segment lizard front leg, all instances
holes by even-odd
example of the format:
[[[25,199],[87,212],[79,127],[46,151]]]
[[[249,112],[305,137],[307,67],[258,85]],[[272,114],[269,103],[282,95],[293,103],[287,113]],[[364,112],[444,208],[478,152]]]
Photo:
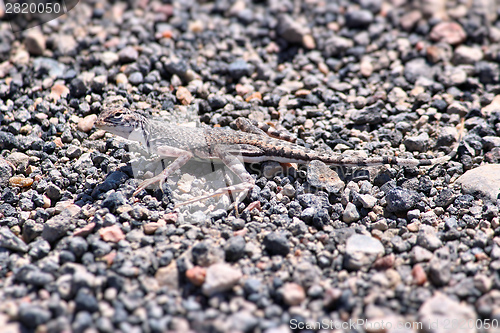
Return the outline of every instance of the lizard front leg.
[[[237,216],[238,214],[237,208],[239,203],[248,192],[255,185],[255,181],[251,175],[247,172],[243,163],[240,158],[244,157],[244,153],[249,153],[249,149],[252,150],[251,153],[256,153],[261,152],[259,148],[247,145],[217,145],[214,149],[215,154],[242,182],[242,183],[221,188],[208,195],[202,196],[177,204],[175,207],[189,204],[210,198],[236,192],[241,192],[237,197],[235,201],[235,211]]]
[[[158,175],[152,178],[145,180],[139,184],[138,188],[134,191],[133,196],[135,196],[143,190],[148,186],[157,182],[158,182],[161,189],[166,178],[181,167],[191,159],[194,155],[189,151],[184,150],[176,148],[164,146],[157,149],[157,154],[163,157],[178,157]]]

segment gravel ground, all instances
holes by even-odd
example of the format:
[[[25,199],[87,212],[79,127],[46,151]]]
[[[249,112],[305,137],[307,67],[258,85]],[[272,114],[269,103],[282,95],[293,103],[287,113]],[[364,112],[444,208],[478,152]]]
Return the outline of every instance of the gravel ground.
[[[109,2],[81,1],[68,15],[14,37],[7,22],[0,21],[0,332],[77,332],[277,332],[331,330],[338,332],[453,332],[500,331],[500,225],[499,221],[500,157],[500,8],[494,0],[451,1],[370,0],[344,1],[299,0],[255,1],[149,1]],[[454,154],[452,161],[430,167],[337,168],[330,183],[321,182],[313,170],[279,172],[281,166],[271,163],[247,165],[257,182],[243,204],[239,219],[216,203],[174,211],[172,201],[198,193],[211,181],[184,170],[172,176],[163,192],[153,188],[131,197],[140,180],[134,178],[133,161],[142,163],[145,177],[154,173],[147,156],[139,156],[140,147],[96,129],[93,124],[109,98],[124,97],[129,108],[163,119],[175,116],[217,126],[232,126],[237,116],[272,123],[298,137],[298,144],[333,153],[424,158]]]

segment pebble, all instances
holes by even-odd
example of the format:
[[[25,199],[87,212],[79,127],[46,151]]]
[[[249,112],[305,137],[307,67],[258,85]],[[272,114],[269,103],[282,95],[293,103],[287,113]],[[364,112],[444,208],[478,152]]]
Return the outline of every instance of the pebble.
[[[142,83],[143,83],[144,78],[142,73],[140,72],[134,72],[133,74],[132,72],[128,78],[128,80],[131,84],[136,86]]]
[[[22,303],[19,308],[19,321],[26,327],[31,329],[36,328],[40,325],[47,323],[50,319],[51,315],[50,311],[39,306],[34,304]]]
[[[79,120],[78,122],[77,129],[85,133],[89,132],[93,127],[95,122],[97,119],[97,115],[93,114],[91,114]]]
[[[46,46],[46,41],[45,37],[39,29],[30,29],[28,33],[25,38],[24,43],[28,52],[32,55],[37,56],[41,55],[45,52]]]
[[[229,64],[228,69],[228,73],[233,79],[238,80],[245,76],[249,76],[252,74],[253,70],[253,66],[246,61],[241,59],[239,59]]]
[[[358,234],[354,234],[347,239],[346,246],[345,260],[344,264],[346,269],[353,270],[367,269],[377,258],[385,252],[384,248],[380,241],[372,237]]]
[[[24,253],[28,252],[29,246],[18,237],[7,227],[1,227],[0,230],[0,247],[1,247],[15,251]]]
[[[121,228],[117,225],[107,227],[103,228],[99,231],[99,234],[103,240],[108,242],[117,243],[122,240],[126,238]]]
[[[404,140],[404,144],[407,150],[409,151],[413,151],[424,152],[427,148],[429,141],[429,135],[425,132],[415,137],[409,137]]]
[[[337,194],[341,193],[345,185],[343,181],[339,177],[337,173],[331,169],[324,163],[320,161],[316,160],[310,162],[307,167],[307,179],[309,184],[320,189],[325,189],[327,192]]]
[[[194,99],[194,98],[187,88],[183,87],[179,87],[177,90],[176,95],[177,99],[184,105],[189,105]]]
[[[419,201],[421,197],[417,192],[410,190],[405,189],[398,187],[392,189],[388,192],[386,196],[387,206],[387,210],[390,212],[402,212],[407,211],[413,208]]]
[[[284,233],[271,232],[265,236],[263,242],[264,248],[268,251],[270,255],[276,255],[285,256],[289,253],[290,249],[290,244]]]
[[[350,28],[365,28],[371,24],[374,18],[372,12],[368,10],[361,9],[359,10],[355,10],[349,11],[345,14],[346,26]]]
[[[44,225],[41,237],[51,243],[64,236],[70,229],[72,225],[71,215],[69,211],[65,211],[49,219]]]
[[[23,177],[16,176],[9,178],[8,183],[9,181],[9,185],[16,187],[20,187],[24,188],[29,187],[34,183],[33,179]]]
[[[468,194],[475,195],[479,197],[495,203],[500,194],[500,165],[496,164],[490,164],[488,165],[484,165],[468,171],[456,180],[457,184],[461,185],[463,192]]]
[[[343,221],[347,223],[351,223],[356,221],[360,219],[360,215],[356,207],[353,203],[348,203],[343,213]]]
[[[436,42],[444,42],[453,45],[461,44],[466,40],[467,36],[461,25],[455,22],[442,22],[435,25],[432,29],[429,35],[430,39]]]
[[[186,278],[194,285],[199,287],[202,286],[205,281],[206,273],[206,269],[198,266],[194,266],[196,267],[191,268],[186,271]]]
[[[308,34],[308,30],[305,25],[302,25],[299,21],[295,20],[290,16],[283,13],[279,18],[278,22],[277,31],[280,36],[287,41],[291,43],[301,43],[304,41],[304,37]]]
[[[234,236],[236,237],[231,237],[227,242],[225,246],[225,252],[226,260],[229,261],[233,261],[231,262],[237,261],[244,256],[245,252],[245,247],[246,243],[243,237],[241,236]]]
[[[410,258],[413,264],[414,263],[426,262],[431,259],[433,255],[432,252],[421,246],[417,246],[419,245],[413,247],[410,253]]]
[[[216,293],[223,292],[229,290],[238,283],[242,275],[241,271],[227,264],[223,263],[217,263],[219,264],[214,264],[209,267],[206,272],[205,281],[202,287],[203,294],[207,296],[211,296]]]
[[[69,95],[70,91],[70,89],[64,85],[62,84],[57,84],[57,83],[52,86],[51,91],[50,98],[55,102],[59,101],[61,98],[65,98]]]
[[[105,66],[109,68],[110,67],[119,61],[119,56],[117,53],[110,51],[105,51],[107,52],[103,52],[100,56],[100,60]]]
[[[422,266],[417,264],[417,265],[414,266],[412,270],[412,274],[413,280],[416,285],[420,286],[424,285],[427,281],[427,276],[424,269],[423,270]]]
[[[422,247],[430,251],[434,251],[439,248],[443,245],[441,241],[437,236],[433,227],[425,226],[421,226],[417,239],[417,244]]]
[[[471,306],[458,302],[439,292],[436,292],[433,296],[425,301],[420,308],[418,312],[418,318],[425,327],[435,327],[432,332],[446,332],[447,330],[443,328],[446,322],[475,322],[477,318],[475,312]],[[459,330],[462,332],[476,332],[476,328],[464,326]]]
[[[305,300],[306,296],[306,294],[303,287],[295,283],[286,283],[283,287],[283,299],[285,303],[286,304],[290,306],[295,306],[299,305]]]
[[[119,51],[118,55],[120,62],[124,63],[128,63],[133,62],[137,60],[139,56],[137,49],[131,46],[128,46]]]
[[[160,287],[166,287],[170,288],[174,290],[179,288],[179,273],[177,265],[175,261],[172,261],[168,266],[159,268],[155,274],[155,278],[157,282]]]
[[[480,48],[476,47],[472,47],[464,45],[459,45],[455,50],[453,56],[453,62],[455,65],[472,64],[472,65],[482,60],[483,58],[483,52]]]

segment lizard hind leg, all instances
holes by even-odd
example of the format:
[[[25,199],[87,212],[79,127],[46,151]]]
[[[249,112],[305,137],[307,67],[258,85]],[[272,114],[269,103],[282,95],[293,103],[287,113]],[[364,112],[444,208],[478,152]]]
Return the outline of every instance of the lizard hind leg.
[[[214,148],[214,152],[221,160],[242,182],[238,184],[224,187],[217,190],[210,194],[191,199],[178,204],[175,207],[186,205],[203,200],[214,197],[236,193],[239,193],[234,201],[235,215],[238,216],[238,206],[248,192],[255,185],[255,181],[251,175],[247,171],[243,163],[238,155],[243,154],[242,149],[248,152],[248,149],[252,149],[255,154],[258,147],[252,147],[245,145],[218,145]]]

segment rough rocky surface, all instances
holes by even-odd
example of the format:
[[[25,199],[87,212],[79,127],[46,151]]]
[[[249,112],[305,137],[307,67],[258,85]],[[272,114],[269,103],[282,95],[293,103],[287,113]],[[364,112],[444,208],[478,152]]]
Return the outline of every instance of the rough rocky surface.
[[[328,322],[326,330],[362,332],[484,332],[486,322],[500,319],[500,228],[498,190],[500,154],[500,24],[498,3],[492,0],[450,1],[371,0],[307,1],[169,1],[145,0],[137,1],[81,1],[67,14],[32,30],[14,34],[0,10],[0,332],[311,332],[319,329],[307,323]],[[168,178],[162,189],[153,186],[132,197],[139,182],[158,173],[172,160],[149,155],[147,146],[120,139],[94,127],[97,115],[112,103],[120,103],[149,117],[191,126],[204,125],[236,128],[235,121],[239,116],[269,124],[296,139],[297,144],[326,153],[365,157],[393,156],[425,160],[450,154],[451,160],[431,166],[328,167],[317,163],[301,166],[266,163],[245,165],[257,182],[239,206],[239,217],[230,208],[231,198],[223,196],[176,209],[173,205],[240,180],[215,163],[192,161]],[[422,327],[397,329],[399,323],[422,323]],[[349,329],[335,329],[348,321],[360,323]],[[393,329],[379,326],[391,322]]]

